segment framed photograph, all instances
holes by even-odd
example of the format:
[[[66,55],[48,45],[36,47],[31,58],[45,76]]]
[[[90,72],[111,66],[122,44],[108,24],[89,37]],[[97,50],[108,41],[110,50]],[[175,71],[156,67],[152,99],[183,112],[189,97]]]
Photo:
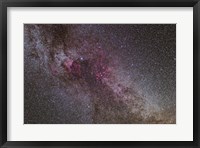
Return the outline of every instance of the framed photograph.
[[[1,107],[0,114],[0,144],[1,148],[18,147],[109,147],[115,146],[124,147],[200,147],[199,126],[199,78],[200,18],[200,0],[166,0],[162,1],[156,0],[107,0],[92,1],[66,0],[31,0],[27,1],[19,0],[6,0],[0,2],[1,12],[1,33],[0,73],[1,78],[0,103]]]

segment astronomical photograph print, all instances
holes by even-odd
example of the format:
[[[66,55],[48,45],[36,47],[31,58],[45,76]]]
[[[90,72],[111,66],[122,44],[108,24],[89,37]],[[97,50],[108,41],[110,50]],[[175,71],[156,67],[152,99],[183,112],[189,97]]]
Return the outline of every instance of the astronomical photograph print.
[[[24,124],[176,124],[176,24],[24,24]]]

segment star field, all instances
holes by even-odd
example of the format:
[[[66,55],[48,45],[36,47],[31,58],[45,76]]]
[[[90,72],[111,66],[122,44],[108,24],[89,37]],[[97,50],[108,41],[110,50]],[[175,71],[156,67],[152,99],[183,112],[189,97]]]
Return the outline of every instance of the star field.
[[[24,123],[27,124],[149,124],[160,123],[169,124],[176,123],[176,24],[24,24]]]

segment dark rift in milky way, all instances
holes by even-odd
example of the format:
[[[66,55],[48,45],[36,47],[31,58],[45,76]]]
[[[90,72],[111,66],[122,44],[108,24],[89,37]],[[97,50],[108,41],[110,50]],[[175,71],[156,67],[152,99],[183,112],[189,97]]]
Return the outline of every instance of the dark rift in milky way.
[[[144,43],[155,49],[149,49],[152,53],[146,53],[145,45],[140,43],[135,34],[131,35],[130,28],[135,32],[142,31],[141,25],[99,25],[51,24],[24,24],[24,54],[25,96],[24,100],[25,104],[24,123],[63,123],[68,124],[89,123],[112,124],[151,123],[175,123],[175,92],[167,86],[175,87],[175,52],[166,54],[170,60],[160,58],[158,53],[161,52],[156,46],[162,47],[165,53],[170,50],[175,50],[175,29],[175,25],[148,25],[142,25],[145,32],[149,29],[155,36],[159,43],[151,39],[152,45],[147,37],[143,37]],[[168,77],[164,72],[172,70]],[[155,66],[148,70],[149,65],[155,64]],[[159,69],[164,69],[160,72],[152,74]],[[173,63],[171,68],[166,62]],[[149,54],[150,58],[144,56]],[[167,46],[163,48],[162,44]],[[168,79],[168,83],[167,81],[161,79]],[[168,37],[171,42],[167,41]]]

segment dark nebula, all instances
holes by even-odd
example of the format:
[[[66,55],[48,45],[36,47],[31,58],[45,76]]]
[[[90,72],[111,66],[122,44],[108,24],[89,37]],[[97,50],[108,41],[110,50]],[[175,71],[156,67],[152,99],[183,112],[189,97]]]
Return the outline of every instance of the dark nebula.
[[[157,123],[172,124],[176,123],[176,24],[24,24],[24,123],[27,124],[152,124]]]

